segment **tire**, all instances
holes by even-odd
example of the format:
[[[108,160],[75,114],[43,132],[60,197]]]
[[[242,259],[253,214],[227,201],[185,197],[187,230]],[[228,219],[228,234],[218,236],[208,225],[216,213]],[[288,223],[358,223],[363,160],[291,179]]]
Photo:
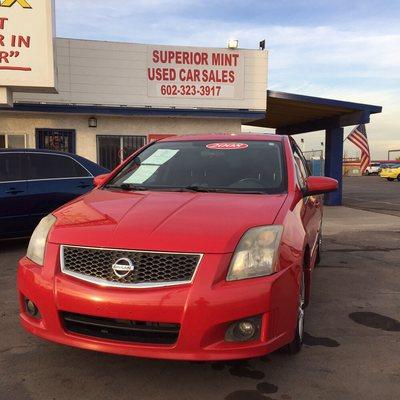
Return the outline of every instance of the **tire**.
[[[286,350],[288,354],[293,355],[299,353],[301,349],[303,344],[304,328],[305,312],[304,308],[305,300],[305,275],[303,270],[302,275],[301,282],[302,282],[299,295],[299,299],[298,314],[296,326],[295,335],[293,341],[286,346]]]
[[[400,173],[397,177],[397,179],[400,183]]]
[[[387,180],[391,182],[394,181],[394,178],[387,178]]]

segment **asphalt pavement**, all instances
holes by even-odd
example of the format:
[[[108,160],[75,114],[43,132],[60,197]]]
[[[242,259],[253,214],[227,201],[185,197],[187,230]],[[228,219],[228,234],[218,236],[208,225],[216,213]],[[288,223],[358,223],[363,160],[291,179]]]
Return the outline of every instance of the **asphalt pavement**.
[[[43,341],[26,333],[20,328],[17,316],[18,310],[15,286],[16,262],[24,253],[27,241],[0,242],[0,305],[0,400],[45,400],[50,399],[65,400],[75,399],[92,400],[114,399],[151,400],[209,400],[315,400],[375,400],[398,399],[400,391],[400,206],[398,199],[390,200],[382,188],[388,186],[392,191],[400,190],[400,183],[381,182],[375,177],[345,179],[346,204],[378,211],[375,201],[382,207],[389,202],[387,209],[379,208],[379,213],[344,207],[325,207],[325,214],[322,264],[314,271],[312,300],[306,314],[305,346],[297,356],[290,356],[279,351],[261,358],[235,362],[210,363],[178,362],[134,358],[110,355],[71,348]],[[399,216],[393,215],[392,204],[398,204]],[[367,199],[356,202],[358,196],[364,196],[368,192]]]
[[[344,177],[344,186],[343,197],[345,206],[355,208],[391,215],[400,216],[400,182],[396,180],[397,181],[390,182],[377,176],[364,176],[362,177]]]

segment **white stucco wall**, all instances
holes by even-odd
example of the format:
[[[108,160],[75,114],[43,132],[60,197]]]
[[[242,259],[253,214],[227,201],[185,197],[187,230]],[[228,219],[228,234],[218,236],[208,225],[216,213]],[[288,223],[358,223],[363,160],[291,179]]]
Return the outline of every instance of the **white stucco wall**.
[[[205,118],[183,118],[149,117],[126,117],[96,116],[98,123],[98,128],[88,128],[88,118],[92,115],[30,113],[10,112],[0,112],[0,134],[27,134],[27,147],[35,148],[35,128],[62,129],[76,129],[76,146],[77,154],[97,162],[96,135],[135,135],[146,136],[150,134],[188,134],[211,133],[241,133],[241,121],[237,119]]]

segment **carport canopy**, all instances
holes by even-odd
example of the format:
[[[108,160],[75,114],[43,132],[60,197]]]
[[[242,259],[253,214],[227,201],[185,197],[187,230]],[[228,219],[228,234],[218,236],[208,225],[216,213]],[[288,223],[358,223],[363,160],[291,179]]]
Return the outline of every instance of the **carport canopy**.
[[[331,205],[342,205],[342,173],[343,153],[344,127],[369,123],[371,115],[383,112],[381,106],[315,97],[294,94],[284,92],[268,91],[266,117],[246,123],[246,125],[276,129],[276,134],[291,135],[324,130],[326,134],[325,147],[325,175],[339,180],[340,187],[338,191],[327,195],[326,204]]]

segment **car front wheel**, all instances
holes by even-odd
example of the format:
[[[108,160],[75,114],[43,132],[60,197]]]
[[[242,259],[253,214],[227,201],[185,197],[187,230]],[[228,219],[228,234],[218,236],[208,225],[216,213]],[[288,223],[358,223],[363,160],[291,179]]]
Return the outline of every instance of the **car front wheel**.
[[[292,355],[297,353],[301,350],[303,343],[304,330],[305,310],[305,275],[303,270],[302,272],[300,292],[299,290],[298,310],[297,321],[296,327],[295,336],[293,341],[287,345],[287,352]]]
[[[397,177],[397,180],[400,181],[400,173]]]

